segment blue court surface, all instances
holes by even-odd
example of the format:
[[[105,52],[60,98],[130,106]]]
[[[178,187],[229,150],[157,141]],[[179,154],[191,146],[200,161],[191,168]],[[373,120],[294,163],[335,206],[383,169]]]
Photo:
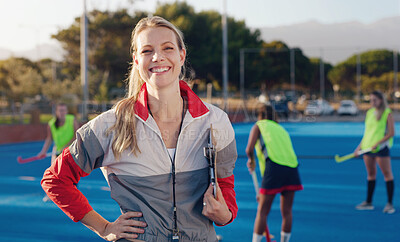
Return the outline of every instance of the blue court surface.
[[[399,145],[400,125],[396,124],[395,144],[391,150],[392,164],[395,180],[394,204],[397,211],[393,215],[383,214],[382,210],[387,200],[385,183],[379,169],[374,198],[375,211],[356,211],[354,206],[364,200],[366,195],[366,172],[362,159],[354,159],[338,164],[332,159],[335,154],[343,155],[353,151],[360,141],[363,131],[363,123],[282,123],[290,134],[300,163],[299,170],[305,190],[296,193],[293,211],[293,225],[291,241],[317,242],[334,241],[372,241],[400,241],[400,152]],[[104,241],[80,223],[74,223],[58,208],[52,202],[42,203],[43,192],[40,186],[41,176],[50,163],[49,158],[25,164],[17,164],[16,156],[28,157],[36,155],[41,149],[43,142],[32,142],[28,143],[0,145],[2,168],[0,172],[0,241],[28,241],[32,242],[71,241]],[[228,226],[216,228],[218,234],[222,235],[224,241],[251,241],[254,221],[257,205],[252,181],[246,166],[245,148],[249,132],[252,124],[234,124],[239,157],[234,171],[238,206],[239,210],[236,220]],[[107,184],[99,169],[79,182],[79,188],[86,196],[94,208],[108,220],[113,221],[120,215],[118,205],[110,197]],[[279,204],[279,196],[276,196],[268,221],[270,232],[275,236],[275,240],[279,242],[281,219]]]

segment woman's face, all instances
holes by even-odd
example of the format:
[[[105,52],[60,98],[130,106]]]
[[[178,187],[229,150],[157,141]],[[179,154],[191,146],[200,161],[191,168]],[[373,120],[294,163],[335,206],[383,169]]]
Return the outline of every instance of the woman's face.
[[[56,108],[56,117],[60,119],[61,120],[65,120],[65,116],[67,115],[68,111],[67,106],[63,105],[58,105]]]
[[[138,68],[140,76],[147,84],[156,89],[161,89],[179,81],[179,76],[181,72],[181,68],[184,64],[186,51],[183,49],[179,49],[175,34],[172,30],[164,27],[150,27],[140,32],[137,37],[136,44],[137,50],[133,57],[136,68]]]
[[[372,94],[370,96],[370,102],[371,106],[375,108],[379,108],[381,106],[382,102],[383,101],[376,96]]]

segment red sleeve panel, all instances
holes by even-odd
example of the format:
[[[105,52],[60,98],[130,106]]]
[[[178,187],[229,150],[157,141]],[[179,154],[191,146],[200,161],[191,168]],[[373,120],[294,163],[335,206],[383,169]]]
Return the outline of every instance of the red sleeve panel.
[[[89,211],[93,210],[85,196],[77,189],[76,185],[82,177],[89,175],[90,174],[84,172],[76,163],[70,153],[69,148],[66,148],[60,156],[58,156],[54,163],[45,171],[41,183],[42,187],[52,201],[65,213],[74,221],[77,222],[81,220]]]
[[[224,178],[217,178],[218,184],[221,190],[226,203],[229,209],[232,213],[232,218],[227,224],[221,226],[223,226],[224,226],[230,223],[236,218],[238,210],[238,207],[236,201],[236,195],[234,189],[234,175],[232,174],[231,176]],[[217,227],[222,225],[218,225],[216,223]]]

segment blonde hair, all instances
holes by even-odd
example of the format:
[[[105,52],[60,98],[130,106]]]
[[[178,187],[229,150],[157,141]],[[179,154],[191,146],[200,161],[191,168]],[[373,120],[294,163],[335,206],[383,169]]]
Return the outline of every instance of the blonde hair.
[[[116,159],[118,160],[122,152],[129,148],[130,148],[132,153],[136,155],[139,150],[136,138],[136,129],[135,125],[136,119],[134,113],[134,106],[137,100],[141,88],[145,81],[140,76],[139,71],[132,61],[129,71],[129,75],[127,79],[128,85],[128,93],[126,97],[115,105],[116,122],[106,133],[109,134],[115,132],[112,144],[112,150]],[[183,33],[171,23],[165,19],[158,16],[154,16],[141,19],[134,28],[131,38],[131,55],[136,54],[137,50],[136,43],[139,34],[144,30],[148,28],[163,27],[167,28],[174,32],[179,49],[186,49],[183,38]],[[186,69],[183,64],[179,78],[182,80],[184,78]]]
[[[380,120],[383,113],[386,109],[388,106],[387,101],[383,93],[375,90],[370,94],[373,95],[379,99],[381,100],[381,105],[376,110],[376,116],[377,120]]]

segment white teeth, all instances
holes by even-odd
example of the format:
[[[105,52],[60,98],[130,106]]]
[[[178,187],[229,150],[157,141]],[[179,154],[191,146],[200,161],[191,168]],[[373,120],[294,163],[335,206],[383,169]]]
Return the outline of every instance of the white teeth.
[[[151,71],[155,73],[160,73],[168,70],[170,68],[166,67],[163,67],[159,68],[152,68]]]

